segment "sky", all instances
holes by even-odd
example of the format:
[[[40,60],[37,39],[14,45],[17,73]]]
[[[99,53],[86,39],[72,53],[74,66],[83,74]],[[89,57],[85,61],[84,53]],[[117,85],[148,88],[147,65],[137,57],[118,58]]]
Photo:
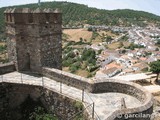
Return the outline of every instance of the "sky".
[[[42,2],[49,1],[66,1],[71,2],[84,4],[89,6],[90,7],[94,7],[102,9],[110,10],[119,9],[129,9],[140,10],[152,13],[160,16],[160,0],[41,0]],[[37,0],[0,0],[0,8],[2,7],[16,5],[27,4],[32,3],[36,3],[39,1]]]

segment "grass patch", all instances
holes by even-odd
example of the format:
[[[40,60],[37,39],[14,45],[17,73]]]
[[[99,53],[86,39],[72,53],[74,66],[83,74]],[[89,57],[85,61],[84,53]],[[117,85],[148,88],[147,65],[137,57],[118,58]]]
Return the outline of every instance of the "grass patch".
[[[79,69],[80,70],[76,70],[78,71],[74,74],[84,77],[88,77],[89,73],[88,71]]]
[[[108,49],[114,50],[122,47],[123,45],[123,43],[121,42],[114,42],[114,43],[107,45]]]

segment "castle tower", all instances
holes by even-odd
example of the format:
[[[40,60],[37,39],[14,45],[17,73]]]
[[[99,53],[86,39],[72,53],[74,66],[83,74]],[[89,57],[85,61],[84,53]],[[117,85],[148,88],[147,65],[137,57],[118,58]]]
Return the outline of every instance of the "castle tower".
[[[14,62],[18,71],[28,71],[41,72],[41,69],[43,66],[46,67],[61,69],[62,67],[62,42],[61,38],[62,30],[61,26],[62,24],[62,14],[58,10],[46,9],[43,10],[39,8],[35,9],[37,10],[32,10],[28,8],[18,9],[13,8],[15,9],[8,9],[4,12],[5,16],[6,29],[7,39],[8,52],[9,60]]]

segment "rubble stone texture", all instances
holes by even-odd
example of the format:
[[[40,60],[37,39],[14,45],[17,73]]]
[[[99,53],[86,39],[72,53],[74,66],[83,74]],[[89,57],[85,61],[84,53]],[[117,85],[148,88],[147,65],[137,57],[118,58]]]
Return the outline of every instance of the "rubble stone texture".
[[[18,9],[13,8],[15,9],[8,9],[4,12],[5,16],[6,27],[7,41],[9,60],[14,62],[16,66],[17,71],[32,71],[41,73],[41,68],[45,66],[51,68],[62,69],[62,42],[61,38],[62,30],[61,26],[62,22],[62,15],[60,11],[59,10],[45,9],[43,10],[39,8],[35,9],[37,10],[32,10],[28,8]]]

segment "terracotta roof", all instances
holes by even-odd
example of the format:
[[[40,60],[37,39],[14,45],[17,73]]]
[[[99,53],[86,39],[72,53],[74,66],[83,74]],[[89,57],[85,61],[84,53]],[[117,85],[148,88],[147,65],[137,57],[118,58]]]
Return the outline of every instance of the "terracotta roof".
[[[133,67],[137,67],[141,69],[143,69],[149,66],[145,63],[143,62],[139,62],[141,63],[134,64]]]
[[[124,69],[123,72],[130,73],[132,73],[134,70],[127,68],[128,69]]]
[[[148,58],[143,57],[138,58],[142,61],[144,61]]]
[[[136,59],[132,59],[132,61],[131,59],[132,63],[137,63],[139,61]]]
[[[113,62],[105,66],[106,67],[109,69],[115,67],[118,69],[119,69],[123,68],[118,64],[115,62]]]
[[[121,58],[125,59],[129,59],[129,56],[127,55],[122,55]]]
[[[117,70],[119,70],[115,67],[108,69],[106,69],[102,70],[102,73],[106,74],[110,74],[116,71]]]

